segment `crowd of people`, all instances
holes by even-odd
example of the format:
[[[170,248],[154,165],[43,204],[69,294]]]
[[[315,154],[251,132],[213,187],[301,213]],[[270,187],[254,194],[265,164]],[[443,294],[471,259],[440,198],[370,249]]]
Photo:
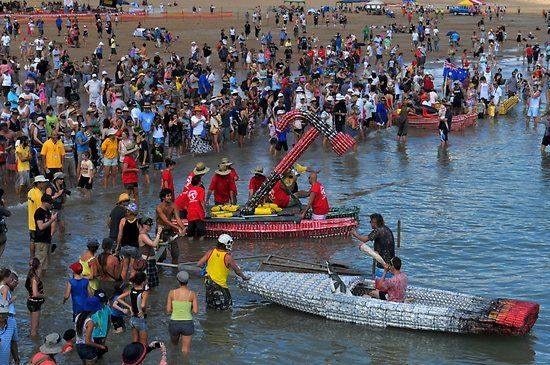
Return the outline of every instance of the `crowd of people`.
[[[107,336],[124,331],[129,321],[133,342],[125,348],[122,357],[125,364],[141,364],[152,349],[160,347],[165,362],[166,349],[163,343],[148,341],[147,328],[150,289],[159,285],[158,263],[170,255],[173,266],[180,264],[183,238],[204,239],[207,205],[234,204],[255,194],[266,178],[262,165],[252,171],[247,193],[238,192],[236,184],[240,177],[229,158],[222,158],[207,188],[204,179],[211,169],[198,161],[181,190],[175,185],[172,171],[181,157],[227,153],[229,143],[244,149],[254,140],[263,139],[269,153],[277,159],[299,140],[310,126],[304,119],[280,130],[278,120],[291,109],[309,110],[328,125],[361,141],[368,133],[396,125],[398,143],[406,143],[410,116],[437,117],[441,147],[446,148],[454,115],[475,114],[482,119],[509,97],[518,96],[535,126],[540,120],[544,91],[550,106],[549,76],[550,42],[541,47],[531,33],[525,38],[518,32],[517,40],[527,64],[523,75],[517,68],[507,79],[499,63],[507,36],[505,24],[487,25],[490,11],[480,18],[469,45],[455,32],[447,38],[438,31],[443,15],[432,7],[409,5],[403,7],[404,24],[385,27],[366,25],[360,35],[346,34],[347,15],[326,9],[311,13],[296,9],[280,9],[274,14],[275,31],[264,26],[268,14],[258,8],[245,14],[242,33],[233,26],[220,30],[217,44],[191,42],[185,55],[159,46],[160,42],[171,43],[169,32],[160,32],[150,40],[121,48],[115,36],[118,20],[96,15],[97,46],[81,60],[71,57],[70,48],[91,45],[88,30],[76,17],[56,20],[57,35],[63,35],[62,42],[46,39],[43,21],[29,19],[25,35],[17,21],[5,16],[1,38],[0,77],[2,109],[0,115],[0,177],[4,185],[14,185],[17,196],[27,196],[30,262],[26,283],[32,337],[39,334],[41,308],[46,300],[42,281],[59,238],[66,233],[64,205],[74,186],[90,202],[100,179],[103,189],[124,189],[109,216],[109,233],[101,243],[91,239],[81,256],[69,267],[74,276],[67,282],[64,301],[71,299],[74,327],[63,334],[50,334],[30,364],[55,364],[54,355],[75,349],[84,364],[91,364],[108,352]],[[206,252],[197,265],[204,269],[207,307],[225,311],[233,304],[226,279],[231,269],[244,280],[248,279],[231,255],[233,239],[225,233],[218,237],[216,247]],[[304,191],[297,189],[295,174],[289,170],[267,198],[282,208],[295,208],[302,218],[324,219],[330,207],[317,172],[307,168],[310,188]],[[380,216],[374,216],[371,236],[353,235],[362,241],[375,240],[375,249],[385,260],[377,266],[381,282],[374,298],[403,301],[407,278],[400,271],[402,263],[389,246],[390,237]],[[169,292],[165,309],[170,315],[169,334],[174,345],[181,341],[181,353],[189,354],[194,316],[199,310],[197,295],[187,287],[189,273],[178,271],[176,288]],[[19,364],[16,315],[11,292],[18,286],[18,274],[3,268],[0,272],[0,327],[7,329],[0,335],[0,364],[11,358]],[[458,80],[448,76],[441,90],[436,89],[434,74],[426,69],[430,57],[445,48],[446,64],[466,71]],[[141,215],[140,198],[141,184],[149,185],[160,174],[159,203],[152,218]],[[0,257],[6,244],[6,218],[12,213],[2,205],[0,209]],[[333,24],[336,34],[326,44],[316,37],[314,29],[322,26]],[[401,47],[394,39],[397,32],[409,32],[411,42]],[[541,149],[550,144],[550,126],[548,122]],[[109,57],[102,40],[105,30]],[[299,198],[309,198],[302,207]],[[12,46],[20,39],[18,51]]]

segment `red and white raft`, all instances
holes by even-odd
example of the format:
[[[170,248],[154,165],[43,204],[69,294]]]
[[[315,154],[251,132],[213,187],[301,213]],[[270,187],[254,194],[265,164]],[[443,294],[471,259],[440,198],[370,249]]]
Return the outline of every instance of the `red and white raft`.
[[[409,114],[408,119],[410,128],[429,129],[438,129],[439,121],[438,115],[427,115],[425,116],[413,114]],[[453,131],[460,130],[476,125],[477,121],[477,114],[473,113],[469,114],[463,114],[454,116],[452,120],[451,128]]]

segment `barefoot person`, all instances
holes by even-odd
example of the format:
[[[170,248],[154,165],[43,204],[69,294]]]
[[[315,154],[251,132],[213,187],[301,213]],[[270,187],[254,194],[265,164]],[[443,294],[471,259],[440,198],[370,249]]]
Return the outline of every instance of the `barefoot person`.
[[[164,242],[170,241],[170,248],[169,246],[172,262],[174,264],[178,264],[179,256],[179,246],[180,238],[176,236],[184,234],[184,225],[180,218],[179,208],[173,203],[173,197],[172,192],[168,189],[162,189],[159,194],[159,197],[161,202],[156,208],[156,218],[157,228],[163,227],[162,240]],[[159,261],[163,261],[166,257],[166,252],[160,256]]]
[[[190,352],[191,340],[194,330],[193,314],[198,314],[198,302],[196,293],[187,288],[189,278],[189,274],[185,271],[180,271],[177,275],[177,279],[180,285],[180,287],[169,292],[166,305],[166,312],[171,315],[169,325],[169,331],[172,344],[177,345],[180,339],[182,340],[182,346],[181,350],[184,355],[188,356]]]
[[[38,331],[40,319],[41,308],[45,300],[45,297],[43,284],[39,274],[40,262],[35,256],[29,263],[29,269],[25,283],[25,287],[28,293],[27,306],[30,313],[31,321],[30,337],[35,337],[38,335]]]

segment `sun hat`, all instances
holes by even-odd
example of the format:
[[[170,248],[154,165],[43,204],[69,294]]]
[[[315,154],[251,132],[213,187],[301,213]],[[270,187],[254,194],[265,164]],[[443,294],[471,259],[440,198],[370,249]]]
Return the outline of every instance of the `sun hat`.
[[[193,170],[193,173],[196,175],[203,175],[209,172],[210,170],[210,168],[206,167],[204,163],[202,162],[198,162]]]
[[[261,166],[257,166],[254,170],[250,171],[254,174],[256,174],[260,175],[265,176],[264,173],[263,167]]]
[[[107,132],[107,136],[109,136],[116,135],[117,131],[113,128],[110,128]]]
[[[122,365],[138,365],[142,363],[147,355],[147,350],[144,344],[137,342],[133,342],[127,345],[126,345],[123,351],[122,356]]]
[[[108,75],[107,71],[103,70],[105,71],[102,71],[102,75]]]
[[[125,155],[129,155],[137,151],[140,148],[133,142],[129,144],[125,153]]]
[[[231,172],[232,171],[227,168],[227,165],[223,164],[221,164],[218,166],[218,170],[214,171],[216,172],[216,174],[224,176],[230,174]]]
[[[93,73],[92,76],[92,78],[97,78],[98,77],[96,73]]]
[[[35,176],[33,181],[35,182],[33,183],[48,182],[49,182],[48,178],[47,180],[43,175],[38,175],[36,176]]]
[[[333,99],[332,95],[329,95],[326,99],[326,101],[334,101],[334,97]]]
[[[61,337],[58,333],[51,333],[46,336],[44,340],[44,344],[39,347],[40,352],[44,354],[50,355],[54,355],[60,353],[65,343]]]
[[[183,270],[177,273],[177,279],[180,283],[185,284],[189,281],[189,274],[187,271]]]
[[[341,94],[338,93],[336,96],[336,101],[346,100],[345,99],[345,97]]]
[[[129,194],[127,193],[121,193],[119,196],[117,203],[117,204],[119,203],[126,202],[130,200]]]
[[[53,175],[53,179],[54,181],[58,179],[63,179],[65,178],[65,174],[62,172],[57,172]]]
[[[221,163],[227,166],[229,166],[233,164],[234,163],[230,161],[229,158],[225,157],[223,159],[222,157]]]
[[[74,273],[79,275],[82,273],[83,269],[83,267],[81,263],[79,262],[74,262],[74,263],[69,266],[69,267]]]

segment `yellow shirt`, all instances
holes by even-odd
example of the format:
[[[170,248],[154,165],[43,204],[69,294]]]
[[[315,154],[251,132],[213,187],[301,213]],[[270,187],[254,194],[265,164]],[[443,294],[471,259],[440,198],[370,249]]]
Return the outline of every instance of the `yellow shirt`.
[[[30,160],[29,162],[30,154],[30,146],[24,147],[20,145],[15,149],[16,155],[17,167],[17,171],[29,171],[30,169]],[[19,159],[22,158],[27,159],[24,162]]]
[[[110,159],[114,159],[118,157],[118,142],[116,138],[113,140],[110,138],[108,138],[103,141],[101,148],[104,157]]]
[[[225,263],[225,257],[228,253],[214,248],[207,262],[206,272],[210,279],[223,288],[228,288],[227,283],[227,278],[229,274],[229,270]]]
[[[28,225],[30,231],[35,231],[36,229],[34,218],[35,211],[41,206],[41,200],[43,193],[38,187],[34,187],[28,191]]]
[[[62,163],[65,152],[64,144],[59,140],[55,144],[52,139],[48,139],[43,145],[41,151],[41,155],[45,157],[45,165],[47,169],[54,168],[63,168]]]

